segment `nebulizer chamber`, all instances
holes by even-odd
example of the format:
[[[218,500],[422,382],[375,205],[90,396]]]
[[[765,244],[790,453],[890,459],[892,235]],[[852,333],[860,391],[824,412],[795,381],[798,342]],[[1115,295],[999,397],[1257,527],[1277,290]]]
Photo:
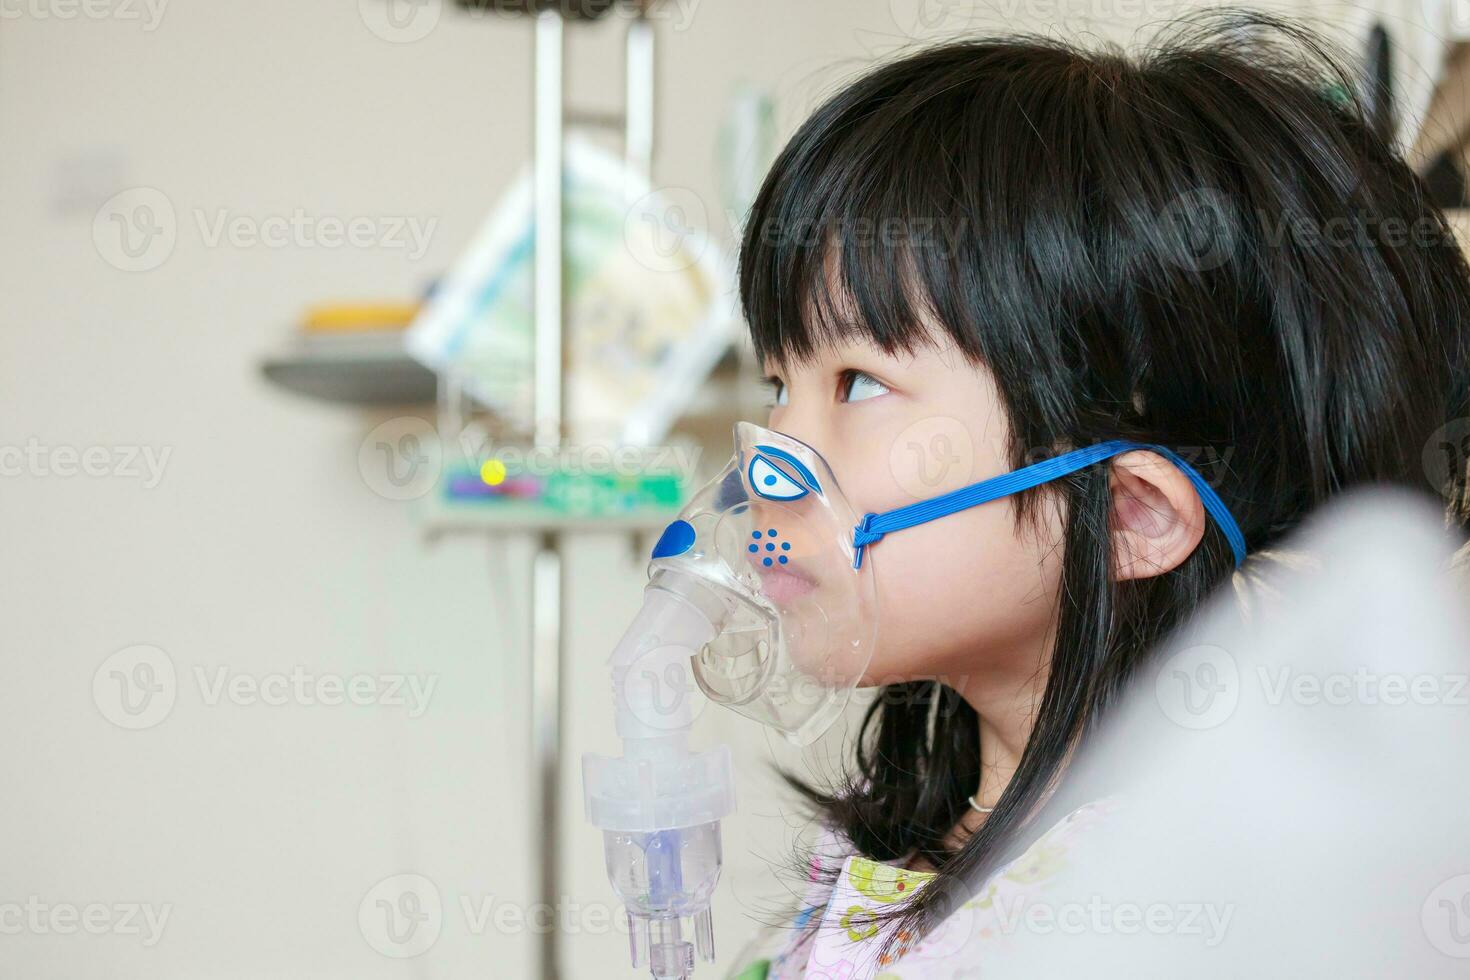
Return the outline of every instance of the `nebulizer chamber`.
[[[689,729],[709,699],[771,726],[795,744],[808,744],[841,713],[871,655],[875,630],[871,569],[856,570],[851,539],[855,519],[821,456],[798,440],[742,422],[735,430],[736,455],[720,476],[695,494],[679,518],[668,526],[653,552],[643,605],[610,657],[616,728],[624,749],[621,757],[587,754],[582,762],[587,820],[603,831],[607,873],[627,913],[632,961],[660,978],[686,977],[692,972],[695,954],[712,961],[714,948],[710,903],[721,869],[720,820],[735,810],[731,755],[724,745],[696,753],[689,748]]]
[[[657,575],[645,591],[644,606],[614,650],[611,661],[616,727],[625,754],[618,758],[589,754],[582,760],[587,820],[603,830],[606,868],[612,887],[625,907],[633,966],[645,966],[658,978],[687,977],[692,971],[695,951],[706,961],[714,958],[713,931],[709,904],[721,870],[720,819],[734,811],[734,785],[728,748],[722,745],[703,752],[690,752],[687,737],[699,707],[698,691],[688,692],[689,658],[719,629],[712,605],[693,582],[668,581]],[[694,942],[684,939],[683,921],[690,920]]]

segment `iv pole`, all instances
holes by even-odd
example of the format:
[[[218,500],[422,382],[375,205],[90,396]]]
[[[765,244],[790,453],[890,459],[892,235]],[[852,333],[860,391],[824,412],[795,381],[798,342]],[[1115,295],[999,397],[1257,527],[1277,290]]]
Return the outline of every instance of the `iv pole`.
[[[537,448],[560,450],[565,432],[562,194],[564,19],[554,6],[538,11],[535,18],[533,158],[535,224],[533,262],[534,365],[533,370],[534,437]],[[532,737],[538,789],[531,827],[542,834],[538,880],[539,901],[551,911],[552,921],[540,937],[537,975],[552,980],[561,976],[556,911],[559,907],[560,868],[557,849],[560,823],[561,730],[563,718],[562,674],[565,659],[563,603],[565,580],[562,530],[544,527],[532,570]],[[642,173],[651,174],[654,120],[654,34],[646,11],[653,0],[637,0],[626,38],[625,152],[628,163]]]
[[[551,8],[536,14],[534,58],[534,296],[533,416],[535,444],[539,447],[560,447],[563,433],[562,193],[563,89],[564,24],[560,13]],[[550,926],[541,933],[537,956],[540,976],[552,980],[561,975],[555,917],[559,868],[558,855],[563,646],[562,597],[564,581],[561,532],[545,529],[532,568],[532,677],[531,734],[538,792],[531,828],[542,833],[537,891],[543,906],[553,910]]]

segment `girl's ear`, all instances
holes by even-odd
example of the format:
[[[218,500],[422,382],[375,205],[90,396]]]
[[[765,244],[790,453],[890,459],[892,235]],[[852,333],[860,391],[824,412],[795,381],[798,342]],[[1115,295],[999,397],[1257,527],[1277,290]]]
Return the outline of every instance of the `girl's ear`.
[[[1143,579],[1163,574],[1179,566],[1198,546],[1204,534],[1206,518],[1202,502],[1188,477],[1165,457],[1147,450],[1136,450],[1115,457],[1111,469],[1111,530],[1115,580]]]

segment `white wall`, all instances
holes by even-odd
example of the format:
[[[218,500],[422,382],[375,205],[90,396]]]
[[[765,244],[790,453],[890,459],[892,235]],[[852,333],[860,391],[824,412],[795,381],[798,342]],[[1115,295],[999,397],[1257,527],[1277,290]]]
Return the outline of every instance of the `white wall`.
[[[421,41],[391,44],[366,27],[379,2],[172,0],[155,23],[141,0],[2,0],[0,43],[0,447],[144,447],[169,454],[158,485],[126,475],[61,477],[29,462],[0,483],[0,975],[41,978],[528,976],[534,937],[522,929],[474,931],[459,901],[524,903],[531,893],[538,836],[529,808],[526,609],[529,541],[456,539],[426,548],[410,507],[377,497],[357,472],[358,445],[378,418],[286,397],[258,379],[254,362],[282,338],[304,303],[327,299],[410,296],[450,261],[528,151],[530,46],[525,24],[464,18],[448,8]],[[918,0],[685,0],[663,24],[660,179],[696,190],[713,208],[717,111],[740,78],[764,83],[778,95],[783,135],[838,80],[906,41]],[[610,728],[600,659],[634,605],[643,574],[624,539],[600,536],[571,549],[569,758],[604,741]],[[766,865],[784,858],[796,821],[761,783],[774,751],[758,732],[710,712],[707,734],[740,742],[743,809],[727,829],[728,875],[719,900],[719,939],[728,953],[742,942],[752,916],[783,898]],[[438,681],[421,718],[400,707],[210,703],[196,672],[264,678],[300,667],[313,675],[406,674]],[[409,218],[436,225],[422,257],[387,247],[212,246],[202,229],[223,211],[228,217]],[[576,765],[565,778],[567,900],[583,911],[565,945],[572,976],[621,975],[625,940],[597,924],[609,897],[596,834],[581,825]],[[358,905],[377,881],[400,872],[426,875],[445,901],[442,936],[422,957],[398,961],[375,952],[357,926]],[[105,198],[138,185],[157,189],[176,214],[177,245],[157,269],[129,273],[108,264],[93,237],[93,218]],[[175,706],[156,726],[130,732],[106,718],[93,695],[94,674],[115,652],[141,643],[162,649],[178,674]],[[145,903],[170,915],[155,946],[124,932],[61,934],[68,921],[17,922],[9,907],[32,899],[53,907]],[[616,108],[622,59],[613,33],[597,28],[574,37],[571,95],[582,106]],[[1069,26],[1111,31],[1130,9],[1158,17],[1160,7],[1023,0],[990,6],[971,26],[1046,25],[1068,10],[1092,12]]]

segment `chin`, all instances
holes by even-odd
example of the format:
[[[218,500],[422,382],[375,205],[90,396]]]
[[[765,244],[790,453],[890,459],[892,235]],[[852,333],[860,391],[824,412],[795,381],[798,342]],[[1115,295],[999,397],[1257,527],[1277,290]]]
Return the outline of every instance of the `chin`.
[[[857,685],[861,688],[877,688],[892,685],[917,681],[931,681],[936,679],[936,673],[932,671],[924,671],[920,665],[905,658],[885,657],[879,654],[864,672]]]

